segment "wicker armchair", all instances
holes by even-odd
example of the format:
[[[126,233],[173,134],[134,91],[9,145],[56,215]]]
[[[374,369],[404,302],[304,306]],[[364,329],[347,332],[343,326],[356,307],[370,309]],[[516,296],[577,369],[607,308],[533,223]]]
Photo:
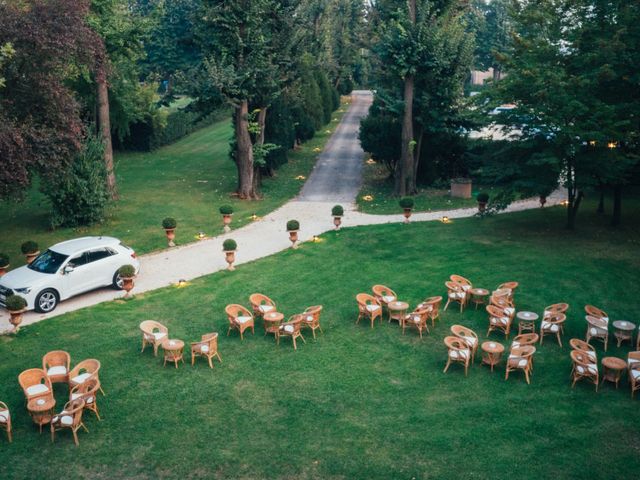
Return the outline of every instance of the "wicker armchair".
[[[70,392],[69,401],[80,399],[84,400],[84,409],[94,412],[99,421],[101,420],[99,413],[97,402],[97,394],[100,386],[96,379],[91,378],[80,384],[74,387]]]
[[[11,417],[10,412],[8,407],[5,403],[0,401],[0,427],[6,431],[9,443],[13,442],[12,441],[12,430]]]
[[[487,333],[487,336],[493,331],[495,330],[503,332],[508,339],[510,333],[510,329],[512,322],[512,318],[502,309],[493,305],[486,306],[486,310],[489,316],[489,325]]]
[[[554,314],[547,316],[541,321],[540,332],[540,345],[544,344],[543,343],[543,339],[545,334],[555,334],[559,345],[562,347],[561,336],[562,326],[566,320],[566,315],[562,313],[554,313]]]
[[[222,362],[221,358],[218,352],[218,333],[209,333],[201,336],[201,341],[191,343],[191,364],[194,365],[196,355],[197,356],[201,356],[207,359],[210,367],[213,368],[212,360],[216,356],[221,364]]]
[[[73,400],[66,403],[62,412],[52,418],[51,425],[51,439],[53,444],[55,437],[55,432],[64,429],[70,429],[72,432],[76,446],[80,445],[79,444],[77,435],[77,431],[82,427],[88,432],[88,430],[82,421],[82,416],[84,409],[85,403],[83,399],[80,398]]]
[[[587,380],[594,383],[596,392],[598,391],[599,375],[598,367],[597,363],[592,363],[590,358],[585,351],[578,350],[572,350],[570,354],[573,365],[571,374],[572,384],[572,389],[576,382],[582,380]]]
[[[423,307],[427,308],[427,318],[431,321],[432,327],[435,327],[435,321],[440,319],[439,314],[440,308],[443,300],[442,296],[433,296],[429,297],[419,304],[417,308],[421,308]]]
[[[382,322],[382,307],[376,298],[366,293],[361,293],[356,296],[359,311],[356,325],[362,317],[370,319],[371,325],[372,329],[374,326],[375,319],[379,317]]]
[[[227,336],[228,336],[232,330],[238,330],[243,341],[243,332],[250,328],[253,335],[254,333],[254,318],[251,312],[240,304],[230,304],[225,307],[225,311],[229,324]]]
[[[595,306],[591,305],[585,305],[584,309],[587,315],[604,319],[607,323],[609,322],[609,318],[608,314],[599,308]]]
[[[633,352],[629,352],[627,362],[629,370],[633,365],[638,364],[640,364],[640,351],[631,351]]]
[[[443,310],[446,311],[448,307],[451,302],[456,302],[460,304],[460,312],[463,312],[466,302],[467,295],[465,291],[460,284],[452,281],[448,281],[444,283],[447,288],[447,297],[448,299]]]
[[[529,345],[527,346],[523,346],[512,348],[507,361],[505,376],[505,380],[507,380],[510,372],[518,370],[523,370],[527,384],[530,384],[530,377],[533,365],[533,354],[537,351],[535,347]]]
[[[587,315],[586,320],[588,324],[586,333],[585,340],[588,344],[592,339],[596,339],[602,341],[604,345],[604,351],[607,352],[608,338],[608,322],[603,319],[603,318]]]
[[[372,291],[374,296],[380,305],[383,309],[387,309],[388,314],[389,313],[388,306],[389,303],[397,300],[398,299],[397,295],[394,291],[387,287],[379,284],[372,287]]]
[[[252,307],[253,313],[255,318],[262,317],[266,313],[273,311],[277,311],[275,302],[265,295],[259,293],[255,293],[249,296],[249,300]]]
[[[142,345],[141,354],[147,345],[152,345],[154,353],[154,356],[157,356],[158,349],[162,342],[168,339],[168,328],[156,321],[152,320],[147,320],[140,323],[139,327],[142,333]]]
[[[23,371],[19,374],[18,379],[19,383],[23,390],[27,404],[31,399],[42,397],[48,397],[54,394],[53,393],[51,381],[44,370],[38,368],[34,368]]]
[[[80,362],[73,368],[69,374],[69,388],[70,390],[90,379],[94,379],[98,384],[98,388],[104,396],[104,392],[101,386],[99,376],[99,372],[101,365],[99,361],[95,359],[88,359]]]
[[[640,363],[636,363],[629,368],[629,378],[631,390],[631,397],[633,398],[636,391],[640,390]]]
[[[277,344],[279,344],[280,337],[284,336],[288,336],[292,338],[292,342],[295,350],[297,350],[296,339],[301,338],[305,344],[306,342],[304,338],[301,333],[302,319],[302,315],[298,314],[290,317],[288,321],[282,324],[279,328],[276,337]]]
[[[429,310],[427,306],[417,307],[414,311],[410,313],[405,316],[402,322],[402,334],[404,335],[406,327],[415,328],[419,333],[421,339],[423,336],[423,331],[429,333],[429,329],[427,323]]]
[[[503,295],[499,295],[494,292],[491,296],[489,304],[501,308],[504,312],[510,319],[512,323],[515,317],[516,311],[513,302],[509,298],[507,294]]]
[[[455,336],[463,340],[467,344],[470,349],[472,354],[471,363],[474,363],[476,353],[479,345],[479,340],[477,334],[472,330],[464,326],[460,325],[452,325],[450,328],[451,333]]]
[[[556,314],[565,314],[569,308],[569,304],[565,303],[556,303],[545,307],[543,314],[543,318]]]
[[[521,334],[516,336],[512,341],[511,348],[515,348],[523,346],[532,346],[536,344],[539,340],[540,336],[536,333],[527,333]]]
[[[68,376],[70,368],[70,356],[67,352],[59,350],[51,351],[45,354],[42,360],[43,368],[52,383],[68,382]]]
[[[471,295],[470,291],[473,287],[471,282],[467,278],[455,274],[450,275],[450,280],[460,285],[465,293],[465,302],[468,303]]]
[[[471,362],[472,355],[468,345],[464,339],[454,336],[448,336],[443,340],[448,350],[447,355],[447,362],[443,372],[444,374],[452,363],[459,363],[463,364],[465,372],[465,376],[467,376],[469,366]]]
[[[508,281],[510,282],[506,282],[499,285],[496,290],[500,290],[504,289],[509,291],[509,300],[513,302],[513,299],[515,291],[518,287],[520,283],[513,281]]]
[[[597,356],[595,348],[591,345],[583,340],[575,338],[571,338],[569,342],[570,346],[573,350],[580,350],[588,355],[592,363],[597,363]]]
[[[312,330],[313,338],[316,339],[315,329],[319,329],[322,334],[323,332],[320,323],[320,318],[323,307],[320,305],[315,306],[311,306],[305,309],[305,311],[301,314],[302,324],[301,326]]]

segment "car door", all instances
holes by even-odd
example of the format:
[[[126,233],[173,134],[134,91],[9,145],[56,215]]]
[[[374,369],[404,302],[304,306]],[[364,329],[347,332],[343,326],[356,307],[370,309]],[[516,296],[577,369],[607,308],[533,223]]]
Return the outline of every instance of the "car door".
[[[112,284],[113,276],[118,267],[117,263],[116,252],[112,249],[108,247],[100,247],[88,251],[87,256],[87,262],[92,273],[91,288],[96,288]]]
[[[88,262],[88,252],[84,251],[76,254],[71,257],[63,268],[65,279],[65,283],[67,295],[64,297],[70,297],[91,289],[91,271]]]

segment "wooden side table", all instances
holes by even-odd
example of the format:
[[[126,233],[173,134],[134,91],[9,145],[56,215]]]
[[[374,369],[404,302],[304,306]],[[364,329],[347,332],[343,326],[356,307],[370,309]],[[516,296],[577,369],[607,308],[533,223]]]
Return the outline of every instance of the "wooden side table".
[[[268,333],[273,333],[276,337],[278,334],[280,325],[285,316],[281,312],[272,311],[264,314],[263,316],[265,335]]]
[[[482,363],[490,366],[492,373],[495,366],[500,363],[502,354],[504,351],[504,346],[498,342],[487,341],[482,343],[481,347],[483,352]]]
[[[54,409],[56,402],[52,394],[50,396],[31,399],[27,404],[27,408],[35,424],[39,426],[40,433],[42,433],[42,429],[43,425],[50,423],[54,415],[53,409]]]
[[[178,362],[181,361],[184,363],[183,355],[184,347],[184,343],[182,340],[174,339],[166,339],[162,344],[164,352],[164,362],[163,366],[166,366],[167,361],[174,363],[176,368],[178,368]]]
[[[623,320],[613,321],[614,335],[617,340],[617,345],[619,348],[623,341],[629,341],[631,344],[633,341],[633,334],[636,327],[634,323],[627,321]]]
[[[408,303],[400,301],[394,301],[388,303],[389,317],[389,321],[394,320],[398,321],[400,325],[402,325],[407,311],[409,307]]]
[[[540,317],[536,313],[527,311],[521,311],[516,314],[516,316],[519,320],[518,333],[519,335],[525,332],[529,331],[535,333],[536,328],[535,325],[536,320]]]
[[[487,289],[479,288],[474,288],[470,290],[471,302],[475,304],[476,311],[478,307],[480,305],[486,304],[486,298],[490,293]]]
[[[605,357],[602,359],[603,373],[601,384],[606,380],[615,383],[617,389],[620,380],[624,371],[627,367],[627,363],[622,359],[615,357]]]

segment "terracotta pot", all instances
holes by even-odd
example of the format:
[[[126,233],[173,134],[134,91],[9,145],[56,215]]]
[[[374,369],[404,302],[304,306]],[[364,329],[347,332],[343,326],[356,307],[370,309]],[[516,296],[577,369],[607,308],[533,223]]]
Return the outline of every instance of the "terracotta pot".
[[[403,210],[403,214],[405,218],[405,223],[409,223],[409,219],[412,213],[412,209],[410,208],[404,208]]]
[[[25,253],[27,264],[28,264],[32,263],[35,258],[40,254],[40,251],[35,252],[26,254]]]
[[[486,210],[487,202],[478,202],[478,208],[479,212],[484,212]]]
[[[546,203],[547,200],[546,197],[541,195],[539,198],[540,206],[543,207]]]
[[[235,261],[235,255],[236,251],[234,250],[232,251],[224,251],[224,252],[226,256],[226,261],[228,264],[227,270],[231,271],[235,270],[235,266],[234,268],[233,264]]]
[[[122,277],[123,283],[123,289],[125,292],[125,297],[129,296],[130,292],[134,287],[134,277]]]
[[[22,323],[23,315],[26,310],[27,309],[21,309],[23,310],[13,311],[9,310],[10,318],[10,322],[14,327],[14,332],[17,332],[19,329],[19,325]]]
[[[335,229],[337,230],[340,228],[341,224],[341,217],[339,216],[334,216],[334,221]]]
[[[293,231],[289,231],[289,236],[290,240],[292,243],[292,248],[294,249],[298,248],[297,241],[298,243],[298,230],[291,230]]]
[[[231,231],[230,224],[232,220],[232,215],[230,214],[223,214],[223,221],[224,229],[223,227],[224,232],[228,232]]]
[[[469,180],[464,182],[460,181],[452,180],[451,183],[451,197],[458,198],[471,198],[472,188],[472,182]]]
[[[10,265],[8,263],[7,265],[0,267],[0,277],[7,273],[7,269],[8,269]]]
[[[165,231],[168,242],[168,247],[172,247],[176,246],[175,241],[174,243],[175,235],[175,228],[166,228]]]

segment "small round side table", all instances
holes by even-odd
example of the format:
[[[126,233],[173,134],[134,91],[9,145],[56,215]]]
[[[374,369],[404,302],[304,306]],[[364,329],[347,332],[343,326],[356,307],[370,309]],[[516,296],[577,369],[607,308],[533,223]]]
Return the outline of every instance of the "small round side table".
[[[175,363],[175,368],[178,368],[178,362],[181,361],[184,363],[183,354],[184,347],[184,343],[182,340],[174,339],[166,339],[162,344],[164,352],[164,365],[166,366],[167,361]]]
[[[516,316],[519,320],[518,333],[519,335],[524,332],[529,331],[535,333],[535,323],[539,317],[537,313],[526,311],[521,311],[516,314]]]
[[[615,357],[605,357],[602,359],[603,373],[601,384],[602,382],[603,384],[605,380],[610,382],[615,383],[617,389],[620,380],[624,371],[627,367],[627,363],[622,359]]]
[[[627,321],[623,320],[613,321],[614,333],[617,340],[617,345],[619,348],[623,341],[628,341],[632,344],[633,338],[633,334],[636,327],[634,323]]]
[[[492,373],[495,365],[499,364],[502,354],[504,351],[504,346],[498,342],[487,341],[482,343],[481,347],[483,352],[482,363],[490,366]]]
[[[264,327],[265,329],[265,335],[268,333],[272,333],[277,336],[280,325],[285,316],[282,313],[273,311],[263,314]]]
[[[471,298],[471,302],[475,304],[475,308],[477,311],[478,306],[482,304],[486,304],[486,298],[490,293],[487,289],[479,288],[474,288],[470,290]]]
[[[388,303],[389,317],[389,321],[394,320],[398,321],[400,325],[402,325],[407,311],[409,307],[408,303],[400,301],[393,301]]]
[[[35,424],[39,426],[40,433],[42,433],[42,429],[43,425],[50,423],[54,415],[53,410],[55,406],[56,402],[52,394],[51,396],[45,397],[34,398],[29,401],[27,405],[27,408]]]

